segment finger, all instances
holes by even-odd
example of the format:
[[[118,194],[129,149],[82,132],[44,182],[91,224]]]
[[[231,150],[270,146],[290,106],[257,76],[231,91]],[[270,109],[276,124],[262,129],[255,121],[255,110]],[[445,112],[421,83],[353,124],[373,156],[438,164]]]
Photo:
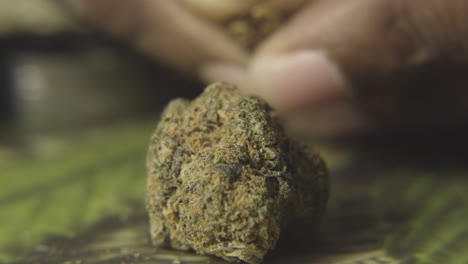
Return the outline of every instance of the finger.
[[[225,63],[211,63],[207,64],[200,68],[199,74],[200,78],[203,82],[207,84],[219,81],[234,84],[240,86],[245,79],[246,71],[245,67],[233,64]]]
[[[329,53],[325,46],[317,48],[311,39],[312,32],[330,31],[323,25],[333,23],[335,19],[333,13],[341,13],[336,10],[347,10],[346,6],[348,1],[330,0],[310,4],[302,10],[285,26],[276,33],[260,47],[250,66],[244,84],[241,88],[247,93],[257,94],[268,100],[274,107],[283,112],[309,111],[311,107],[324,104],[327,102],[350,96],[350,91],[347,86],[347,81],[341,70],[335,62],[331,60]]]
[[[330,97],[329,91],[336,97],[353,95],[368,110],[383,119],[405,119],[409,122],[427,114],[426,110],[435,103],[434,92],[456,82],[468,83],[467,78],[460,75],[460,69],[466,68],[468,59],[468,48],[466,37],[468,33],[467,20],[465,15],[468,10],[468,2],[461,0],[440,1],[436,0],[391,1],[379,0],[329,0],[312,3],[295,17],[260,48],[249,70],[244,90],[249,93],[258,94],[268,99],[274,104],[287,109],[293,105],[313,107],[316,103],[321,101],[318,97]],[[304,64],[303,73],[310,69],[308,74],[302,73],[299,77],[290,73],[298,72],[301,67],[283,69],[275,72],[271,70],[273,63],[263,63],[273,58],[278,63],[292,54],[309,54],[309,62]],[[443,98],[449,102],[459,97],[468,98],[466,91],[456,88],[450,88],[450,97]],[[322,61],[312,68],[311,53],[322,54]],[[449,107],[451,111],[457,113],[462,110],[466,118],[468,110],[458,105]],[[413,103],[425,93],[423,102]],[[296,85],[297,79],[303,79],[299,82],[303,87]],[[292,97],[288,94],[304,95]],[[441,70],[448,66],[450,70]],[[425,91],[431,91],[431,96]]]
[[[233,42],[217,27],[196,17],[190,12],[180,7],[176,1],[154,0],[70,0],[71,4],[78,13],[111,34],[130,43],[149,56],[168,64],[181,71],[197,75],[198,66],[213,62],[229,62],[235,64],[244,64],[247,59],[247,54]]]
[[[348,90],[346,88],[345,81],[337,67],[329,61],[325,53],[318,51],[303,50],[292,52],[288,54],[259,58],[250,65],[244,82],[241,86],[242,89],[250,88],[253,90],[245,92],[262,96],[264,98],[278,110],[282,112],[293,112],[302,111],[313,106],[319,106],[349,96]]]

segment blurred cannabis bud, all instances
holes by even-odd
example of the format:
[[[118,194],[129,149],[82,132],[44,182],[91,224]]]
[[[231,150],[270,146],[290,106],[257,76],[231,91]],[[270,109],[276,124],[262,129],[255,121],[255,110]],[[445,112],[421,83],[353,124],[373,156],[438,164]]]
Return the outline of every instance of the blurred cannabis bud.
[[[242,46],[251,50],[255,49],[258,44],[265,39],[281,26],[289,17],[292,14],[298,9],[302,1],[298,0],[290,2],[289,4],[278,3],[278,1],[264,1],[253,5],[241,15],[225,22],[225,28],[229,35]]]
[[[267,104],[257,98],[242,98],[234,85],[215,83],[206,88],[205,92],[192,102],[181,99],[177,99],[170,103],[162,114],[161,120],[152,137],[147,158],[148,176],[146,201],[150,218],[151,236],[155,245],[168,245],[177,249],[193,249],[198,253],[215,255],[230,261],[244,261],[248,263],[260,263],[267,252],[274,248],[282,231],[286,235],[294,234],[294,230],[312,230],[318,223],[324,211],[328,195],[327,169],[322,159],[307,147],[288,138]]]

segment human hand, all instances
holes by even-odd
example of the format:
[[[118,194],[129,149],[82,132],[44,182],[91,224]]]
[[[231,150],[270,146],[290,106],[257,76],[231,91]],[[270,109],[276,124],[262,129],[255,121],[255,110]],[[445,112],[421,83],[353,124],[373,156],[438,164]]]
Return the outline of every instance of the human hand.
[[[247,52],[231,40],[227,34],[214,23],[208,21],[186,8],[182,1],[168,0],[67,0],[68,5],[77,16],[100,30],[129,44],[150,58],[160,61],[178,71],[192,76],[197,75],[201,68],[209,65],[222,63],[239,67],[246,64],[248,57]],[[229,15],[236,10],[230,6],[214,4],[215,13],[223,15]],[[199,9],[200,12],[204,10],[202,4]]]
[[[147,54],[168,64],[181,71],[198,75],[207,82],[222,80],[238,83],[245,93],[258,95],[266,99],[285,116],[289,124],[302,132],[318,134],[352,134],[379,127],[410,127],[456,125],[464,123],[468,118],[468,107],[464,102],[468,96],[468,91],[464,87],[468,82],[464,72],[467,68],[467,29],[464,17],[468,9],[468,3],[463,0],[415,0],[411,1],[395,0],[313,0],[288,23],[260,46],[249,63],[248,52],[233,43],[216,22],[243,10],[252,4],[252,0],[234,1],[189,0],[179,1],[137,0],[133,1],[121,0],[74,0],[79,2],[84,15],[113,34],[128,39]],[[192,8],[193,13],[181,6],[182,1]],[[279,3],[290,3],[295,1],[274,0]]]
[[[286,25],[260,46],[246,72],[238,81],[245,92],[263,97],[286,116],[286,120],[297,130],[306,133],[347,135],[373,129],[394,129],[422,127],[430,128],[462,125],[468,121],[468,73],[468,2],[463,0],[321,0],[312,2],[299,13]],[[210,75],[212,79],[223,79],[223,71]]]

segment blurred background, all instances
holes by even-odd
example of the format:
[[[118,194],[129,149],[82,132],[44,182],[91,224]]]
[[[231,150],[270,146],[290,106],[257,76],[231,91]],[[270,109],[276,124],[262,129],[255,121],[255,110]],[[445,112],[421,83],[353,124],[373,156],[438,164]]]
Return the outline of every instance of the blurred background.
[[[158,118],[158,113],[171,98],[182,95],[186,97],[195,96],[203,86],[174,73],[80,24],[59,1],[45,0],[26,1],[0,0],[0,263],[19,259],[46,238],[54,235],[69,237],[84,230],[104,218],[126,219],[137,213],[144,220],[145,153],[149,138]]]
[[[89,30],[78,22],[58,1],[43,0],[33,1],[20,1],[2,0],[0,4],[0,93],[1,141],[3,145],[24,144],[23,147],[32,147],[33,136],[41,134],[68,132],[83,128],[107,125],[146,118],[155,119],[157,113],[169,99],[182,94],[189,97],[197,93],[196,88],[200,86],[140,56],[131,50]]]
[[[187,253],[156,249],[149,244],[146,214],[143,201],[146,177],[144,161],[148,142],[161,110],[170,99],[179,96],[194,97],[202,90],[202,85],[177,74],[81,24],[56,0],[0,0],[0,263],[224,263],[220,261]],[[458,138],[432,136],[421,140],[421,133],[409,135],[342,142],[315,142],[330,167],[332,192],[328,214],[317,237],[292,245],[280,245],[278,250],[266,258],[269,263],[468,263],[468,226],[465,221],[468,217],[468,183],[465,147]],[[461,139],[466,138],[461,131]]]

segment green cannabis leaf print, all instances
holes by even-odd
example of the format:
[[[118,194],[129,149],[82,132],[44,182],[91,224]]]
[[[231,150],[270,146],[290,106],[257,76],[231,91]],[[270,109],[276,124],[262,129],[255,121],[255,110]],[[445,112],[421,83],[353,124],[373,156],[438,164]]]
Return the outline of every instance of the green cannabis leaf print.
[[[394,232],[390,233],[386,240],[386,248],[389,253],[402,259],[402,263],[417,263],[426,264],[449,263],[461,264],[468,263],[468,208],[468,171],[449,168],[444,169],[424,170],[404,170],[394,171],[385,181],[385,196],[390,197],[391,193],[400,195],[392,195],[393,205],[386,207],[388,218],[400,210],[400,216],[406,215],[407,220],[397,227]],[[389,179],[394,179],[391,183]]]
[[[127,217],[135,207],[142,207],[144,194],[145,179],[146,179],[144,166],[146,148],[151,130],[150,126],[141,125],[112,128],[97,132],[93,131],[70,144],[57,153],[46,157],[30,157],[9,160],[0,164],[0,261],[10,261],[12,257],[24,254],[48,235],[71,236],[87,228],[101,219],[110,215],[114,216]]]
[[[450,152],[444,151],[448,146],[428,145],[431,151],[417,150],[419,146],[413,146],[409,149],[403,148],[390,155],[384,154],[376,154],[375,150],[360,157],[361,170],[364,163],[368,167],[363,170],[371,174],[372,182],[369,186],[369,193],[376,206],[375,210],[384,224],[389,228],[383,240],[383,249],[402,263],[414,263],[427,264],[450,263],[459,264],[468,263],[468,191],[468,168],[466,164],[466,153],[450,147]],[[389,150],[385,148],[380,148],[381,153]],[[371,159],[368,155],[375,155]]]
[[[144,208],[144,196],[146,177],[144,162],[149,138],[156,124],[151,123],[79,132],[79,136],[70,136],[62,148],[50,154],[16,158],[0,159],[0,262],[29,263],[157,263],[226,263],[222,260],[168,249],[157,249],[149,242],[147,217]],[[443,158],[426,160],[427,153],[418,153],[413,156],[403,155],[405,149],[391,156],[387,147],[381,146],[370,148],[354,145],[350,146],[331,147],[330,153],[325,153],[324,158],[330,164],[332,189],[327,215],[317,237],[301,241],[299,247],[280,242],[275,250],[266,256],[265,263],[364,264],[386,264],[405,263],[436,264],[443,263],[468,264],[468,171],[463,156]],[[416,157],[423,158],[424,162],[415,162]]]

